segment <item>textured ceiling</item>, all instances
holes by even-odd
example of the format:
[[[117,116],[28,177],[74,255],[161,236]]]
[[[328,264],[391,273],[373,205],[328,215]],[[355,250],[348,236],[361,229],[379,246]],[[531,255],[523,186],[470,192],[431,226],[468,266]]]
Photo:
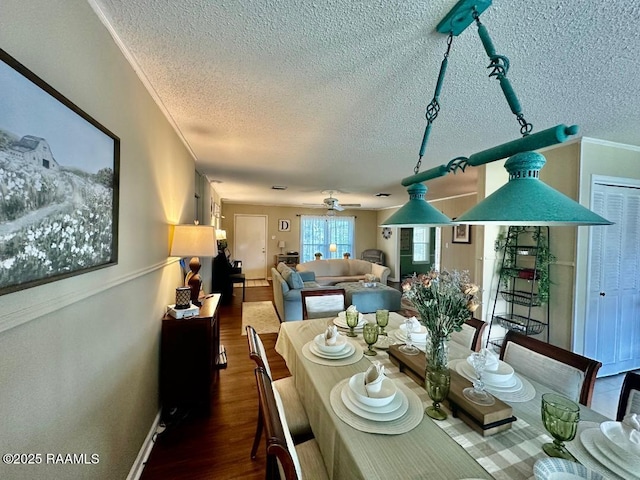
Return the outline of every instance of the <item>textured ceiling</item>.
[[[322,202],[324,190],[337,190],[340,203],[360,203],[368,209],[403,204],[408,198],[399,180],[413,173],[425,123],[424,110],[431,99],[447,38],[435,32],[436,25],[455,4],[455,0],[358,1],[354,0],[180,0],[89,0],[122,42],[197,158],[197,168],[215,183],[215,190],[227,201],[286,205]],[[579,124],[581,135],[640,146],[640,2],[625,0],[540,0],[533,2],[497,0],[481,17],[492,36],[497,52],[511,59],[509,77],[522,104],[524,115],[537,132],[560,123]],[[487,58],[473,25],[454,40],[447,75],[440,99],[442,110],[435,122],[421,171],[519,137],[519,127],[501,94],[498,82],[487,78]],[[430,198],[450,196],[474,190],[474,168],[427,183]],[[285,192],[271,190],[272,184],[289,186]],[[387,200],[374,197],[379,191],[393,194]]]

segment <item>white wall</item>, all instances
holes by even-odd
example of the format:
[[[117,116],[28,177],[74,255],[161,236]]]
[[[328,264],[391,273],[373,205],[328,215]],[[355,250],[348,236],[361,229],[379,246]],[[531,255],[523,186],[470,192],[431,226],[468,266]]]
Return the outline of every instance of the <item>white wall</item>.
[[[0,452],[99,454],[98,465],[31,465],[22,467],[0,464],[0,479],[92,478],[103,479],[125,478],[158,411],[158,366],[160,319],[181,278],[177,263],[168,260],[169,223],[191,221],[195,162],[157,107],[88,3],[83,0],[3,0],[0,4],[0,47],[121,138],[119,265],[0,297]]]

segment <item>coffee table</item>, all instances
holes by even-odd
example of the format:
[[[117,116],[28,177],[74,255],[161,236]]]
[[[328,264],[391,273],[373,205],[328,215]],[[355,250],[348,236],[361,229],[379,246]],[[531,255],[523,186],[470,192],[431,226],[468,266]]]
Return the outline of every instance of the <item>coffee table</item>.
[[[379,282],[374,282],[375,286],[366,287],[364,282],[343,282],[335,284],[335,287],[345,289],[346,301],[347,306],[354,305],[360,313],[372,313],[379,309],[386,309],[390,311],[398,311],[401,307],[401,292],[391,287],[384,285]]]

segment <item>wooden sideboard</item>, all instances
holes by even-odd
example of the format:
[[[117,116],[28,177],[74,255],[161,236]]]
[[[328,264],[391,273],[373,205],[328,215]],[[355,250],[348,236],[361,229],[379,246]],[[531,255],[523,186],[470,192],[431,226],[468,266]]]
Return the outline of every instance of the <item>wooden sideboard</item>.
[[[211,389],[218,376],[218,368],[223,366],[220,361],[221,355],[218,310],[221,294],[213,294],[204,300],[198,316],[185,319],[176,319],[166,314],[162,320],[160,360],[160,398],[165,418],[179,410],[182,414],[197,413],[210,414],[211,396]]]

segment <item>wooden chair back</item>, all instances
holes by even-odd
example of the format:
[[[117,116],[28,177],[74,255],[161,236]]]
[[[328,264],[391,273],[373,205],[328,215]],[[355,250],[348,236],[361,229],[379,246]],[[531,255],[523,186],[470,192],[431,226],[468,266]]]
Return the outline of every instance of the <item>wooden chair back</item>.
[[[597,372],[603,363],[541,341],[535,338],[523,335],[514,331],[508,331],[506,335],[501,349],[500,358],[509,364],[518,372],[586,406],[590,406]]]
[[[256,331],[251,325],[247,325],[246,328],[249,352],[249,357],[255,362],[257,367],[263,368],[271,378],[271,372],[264,345],[260,337]]]
[[[452,335],[451,340],[463,345],[473,351],[477,352],[482,349],[483,340],[483,336],[487,323],[481,320],[473,318],[468,319],[470,320],[465,321],[460,332],[454,332]]]
[[[301,478],[299,461],[285,418],[281,401],[277,392],[273,387],[269,376],[263,368],[257,367],[255,371],[261,414],[267,445],[267,473],[266,478],[278,478],[278,472],[284,475],[286,480],[296,480]]]
[[[303,314],[303,320],[317,318],[336,316],[340,312],[346,310],[346,293],[344,289],[340,288],[324,289],[302,290],[301,295]]]
[[[622,387],[618,407],[616,420],[621,421],[626,414],[633,413],[640,414],[640,374],[632,372],[627,372]]]

